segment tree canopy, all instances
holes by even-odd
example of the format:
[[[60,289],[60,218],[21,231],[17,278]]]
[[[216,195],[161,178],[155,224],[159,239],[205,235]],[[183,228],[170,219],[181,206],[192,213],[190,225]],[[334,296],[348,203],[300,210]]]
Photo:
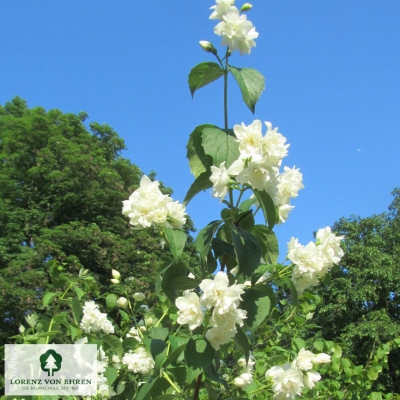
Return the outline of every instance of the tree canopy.
[[[143,291],[154,286],[155,278],[162,263],[172,257],[160,247],[159,236],[150,231],[135,231],[129,228],[129,221],[121,214],[122,202],[138,187],[142,171],[119,153],[125,148],[124,142],[110,126],[94,122],[85,127],[86,113],[72,114],[62,112],[56,109],[46,111],[41,107],[29,109],[25,101],[17,97],[0,109],[0,322],[0,343],[5,343],[10,336],[15,334],[28,312],[42,305],[42,296],[48,285],[49,278],[48,271],[51,265],[75,275],[83,267],[94,273],[104,292],[110,284],[111,269],[119,270],[124,276],[134,277],[138,288]],[[193,230],[193,226],[189,219],[186,230]],[[194,251],[189,243],[187,252],[193,255]],[[164,193],[172,192],[161,184]]]
[[[316,323],[322,327],[320,334],[325,339],[340,342],[347,356],[356,364],[367,364],[373,351],[380,345],[400,336],[400,188],[393,191],[394,198],[388,212],[365,218],[353,216],[349,218],[342,218],[332,226],[336,233],[345,236],[345,255],[338,267],[334,268],[330,277],[317,290],[322,299],[316,314]],[[376,384],[376,389],[388,392],[400,393],[400,353],[397,349],[389,355],[388,364],[389,370],[382,373]]]

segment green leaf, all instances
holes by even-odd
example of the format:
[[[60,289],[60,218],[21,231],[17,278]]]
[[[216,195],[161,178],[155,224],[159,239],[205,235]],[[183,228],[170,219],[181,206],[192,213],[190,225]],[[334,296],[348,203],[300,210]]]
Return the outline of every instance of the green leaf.
[[[231,72],[239,86],[242,93],[242,97],[245,103],[253,114],[255,110],[255,106],[262,92],[265,88],[265,80],[262,74],[256,70],[251,68],[237,68],[232,66],[228,66],[230,72]]]
[[[46,307],[52,298],[58,295],[58,293],[56,292],[46,292],[43,297],[42,302],[43,302],[43,306]]]
[[[212,247],[214,252],[215,258],[219,258],[220,256],[225,254],[231,257],[235,257],[234,247],[228,243],[227,243],[223,240],[219,238],[213,238],[212,241]]]
[[[298,352],[302,349],[306,349],[306,344],[304,340],[300,338],[295,338],[293,339],[292,340],[292,344],[294,345],[294,349]]]
[[[187,157],[189,161],[189,164],[191,171],[195,178],[196,178],[201,174],[205,172],[210,171],[210,167],[213,165],[213,159],[208,155],[204,152],[202,143],[203,139],[202,137],[204,128],[217,128],[216,126],[208,124],[204,124],[195,128],[195,129],[190,135],[189,140],[186,147],[187,149]]]
[[[209,400],[218,400],[218,394],[216,390],[210,385],[205,382],[204,381],[204,385],[206,389],[208,397]]]
[[[205,263],[206,261],[215,232],[221,224],[223,222],[219,220],[220,221],[213,221],[200,231],[196,239],[196,248],[200,255],[202,261]]]
[[[137,400],[145,400],[150,391],[159,378],[160,377],[153,377],[153,378],[142,386],[141,386],[137,396],[136,399]]]
[[[178,263],[174,263],[168,267],[169,268],[165,271],[161,285],[162,290],[166,295],[171,302],[174,303],[177,296],[177,291],[170,287],[170,283],[177,278],[183,276],[187,276],[187,268],[186,263],[180,259]]]
[[[255,197],[248,199],[243,201],[239,206],[240,210],[245,211],[251,210],[249,209],[257,202],[257,198]]]
[[[162,367],[165,368],[169,365],[177,360],[185,349],[186,349],[186,343],[181,345],[174,350],[168,355],[167,359],[163,362]]]
[[[154,339],[159,339],[165,341],[169,334],[169,329],[167,328],[153,327],[150,332],[150,337]]]
[[[255,269],[259,266],[262,253],[261,247],[256,237],[242,228],[234,226],[230,226],[234,248],[237,256],[239,268],[238,270],[238,274],[246,278],[250,278]]]
[[[199,64],[192,69],[189,74],[188,80],[189,86],[192,96],[194,96],[195,91],[205,86],[221,77],[224,73],[220,66],[216,63],[212,62],[204,62]]]
[[[107,367],[104,373],[104,375],[107,379],[109,385],[112,385],[115,381],[118,375],[118,370],[115,368],[111,367]]]
[[[297,306],[298,304],[298,297],[297,290],[293,282],[289,277],[285,276],[281,278],[284,280],[288,287],[290,291],[291,295],[291,303],[293,306]]]
[[[238,215],[236,223],[239,227],[246,230],[250,232],[252,232],[252,231],[254,227],[254,219],[253,212],[250,210],[241,213]]]
[[[271,264],[276,264],[278,260],[279,254],[279,245],[275,233],[271,229],[264,225],[258,225],[260,224],[254,226],[252,233],[258,240],[261,246],[262,250],[262,256],[266,263]]]
[[[252,276],[251,281],[252,286],[254,286],[261,277],[262,276],[267,272],[272,273],[274,269],[274,266],[269,264],[261,264],[263,265],[259,265],[257,269],[254,272]]]
[[[175,278],[173,281],[170,282],[170,288],[174,290],[187,290],[196,288],[201,283],[198,280],[184,276],[183,276]]]
[[[195,369],[203,369],[207,367],[212,361],[214,357],[215,351],[212,346],[204,336],[200,335],[195,335],[188,341],[186,351],[185,353],[188,367]]]
[[[241,327],[237,324],[236,323],[236,327],[237,331],[235,335],[234,340],[235,343],[243,353],[245,357],[247,364],[249,359],[250,353],[250,345],[248,337]]]
[[[79,300],[85,295],[85,292],[83,290],[76,286],[74,286],[74,289],[77,295]]]
[[[151,354],[155,362],[155,367],[156,371],[159,370],[164,360],[167,349],[167,346],[164,340],[158,339],[153,339],[152,341],[151,339],[150,350]]]
[[[187,237],[186,233],[178,229],[164,228],[163,229],[163,230],[167,244],[168,244],[172,253],[175,262],[179,262],[178,261],[183,251],[187,238]]]
[[[106,297],[106,302],[107,308],[112,309],[116,307],[117,297],[115,294],[108,294]]]
[[[252,289],[247,289],[242,296],[242,301],[240,307],[241,308],[247,311],[247,317],[246,322],[251,332],[255,332],[261,324],[268,316],[272,308],[271,300],[269,296],[262,292],[258,290]]]
[[[79,323],[82,317],[83,313],[82,307],[78,299],[74,297],[73,299],[72,297],[72,305],[71,303],[72,308],[72,312],[75,319],[78,323]]]
[[[204,128],[202,136],[203,140],[202,142],[205,154],[211,156],[213,160],[213,165],[219,167],[221,163],[225,161],[225,167],[228,168],[232,163],[238,159],[240,154],[237,141],[232,130],[228,130],[228,133],[216,127],[211,128]]]
[[[186,195],[184,200],[184,204],[187,205],[192,198],[193,198],[199,193],[212,187],[213,185],[210,179],[211,173],[211,171],[206,171],[202,173],[195,179],[195,180],[189,189]]]
[[[107,347],[111,348],[114,352],[120,356],[122,355],[123,349],[122,344],[120,340],[117,336],[111,335],[105,335],[100,339],[108,346],[104,346],[107,348]]]
[[[267,192],[254,189],[253,191],[258,200],[263,212],[265,219],[265,220],[268,224],[268,227],[272,230],[274,226],[277,219],[276,216],[276,208],[274,203],[271,197]]]
[[[130,350],[134,351],[136,347],[139,342],[135,339],[132,337],[128,337],[123,340],[122,345],[124,352],[129,352]]]

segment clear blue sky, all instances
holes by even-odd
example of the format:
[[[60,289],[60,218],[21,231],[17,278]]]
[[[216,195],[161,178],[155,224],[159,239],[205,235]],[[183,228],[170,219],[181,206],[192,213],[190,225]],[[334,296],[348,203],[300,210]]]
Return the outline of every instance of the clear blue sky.
[[[253,10],[247,14],[260,34],[251,56],[234,55],[231,59],[232,65],[256,68],[266,77],[267,85],[253,116],[243,103],[234,81],[230,80],[229,124],[251,123],[254,119],[270,120],[288,140],[290,147],[284,165],[300,167],[305,187],[293,202],[296,207],[286,224],[276,228],[282,251],[292,235],[305,244],[312,239],[312,231],[331,224],[341,217],[355,214],[366,216],[386,210],[391,201],[390,191],[399,186],[400,68],[400,2],[396,0],[253,0]],[[107,1],[103,0],[67,1],[3,1],[0,22],[3,32],[0,44],[2,78],[0,96],[1,105],[18,95],[27,100],[29,107],[40,106],[76,113],[86,111],[92,121],[109,124],[125,139],[128,149],[123,155],[139,166],[145,173],[155,170],[159,179],[174,189],[174,198],[182,201],[192,181],[185,154],[188,136],[195,126],[204,123],[223,124],[222,81],[200,90],[192,100],[187,84],[188,71],[199,62],[213,59],[198,46],[198,40],[209,40],[219,47],[220,39],[212,33],[216,22],[208,19],[213,1]],[[198,229],[219,216],[220,204],[208,192],[189,204],[188,210]]]

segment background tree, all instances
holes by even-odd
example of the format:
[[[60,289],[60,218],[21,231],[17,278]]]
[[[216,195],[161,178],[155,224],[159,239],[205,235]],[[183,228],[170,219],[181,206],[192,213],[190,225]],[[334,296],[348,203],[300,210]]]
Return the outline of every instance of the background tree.
[[[328,279],[316,289],[322,300],[315,315],[315,323],[323,328],[318,334],[325,339],[337,342],[343,347],[345,356],[349,358],[356,364],[368,364],[371,354],[381,344],[400,336],[400,188],[393,191],[394,199],[389,208],[389,212],[365,218],[353,216],[349,218],[342,218],[332,227],[336,233],[345,236],[346,251],[340,265],[332,270],[331,279]],[[392,393],[400,393],[400,351],[396,350],[389,354],[388,364],[389,370],[384,370],[375,384],[375,389]]]
[[[20,324],[28,312],[41,305],[43,293],[48,287],[48,270],[51,265],[75,275],[83,267],[91,271],[99,282],[103,293],[110,286],[111,269],[117,269],[125,278],[134,276],[137,288],[143,291],[154,286],[155,278],[162,263],[172,257],[160,247],[159,236],[150,231],[136,231],[129,229],[129,221],[121,214],[122,200],[126,199],[139,184],[142,173],[139,168],[119,154],[125,147],[124,142],[110,126],[96,123],[89,123],[90,133],[83,124],[88,114],[65,114],[56,109],[47,112],[41,107],[29,109],[23,99],[17,97],[0,109],[0,324],[0,344],[9,342],[8,338],[16,333]],[[189,243],[187,250],[189,259],[196,253]],[[193,224],[188,219],[187,230],[193,230]],[[161,186],[164,193],[171,193],[171,189]]]

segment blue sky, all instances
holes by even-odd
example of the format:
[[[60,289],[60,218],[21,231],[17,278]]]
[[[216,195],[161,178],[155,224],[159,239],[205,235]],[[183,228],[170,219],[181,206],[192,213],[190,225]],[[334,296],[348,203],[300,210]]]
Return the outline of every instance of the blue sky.
[[[283,165],[300,167],[305,187],[293,202],[296,207],[285,224],[276,228],[282,251],[292,235],[305,244],[312,239],[313,231],[331,224],[341,217],[353,214],[368,216],[386,210],[391,201],[390,192],[399,185],[400,69],[400,2],[396,0],[285,0],[255,0],[248,16],[260,34],[250,55],[231,57],[234,66],[256,68],[265,76],[267,84],[253,116],[243,103],[232,78],[229,83],[229,124],[251,123],[255,119],[271,121],[288,140],[290,148]],[[1,105],[18,95],[27,100],[29,107],[40,106],[76,113],[86,111],[92,121],[109,123],[125,140],[128,150],[123,154],[147,173],[154,170],[160,180],[174,189],[174,198],[182,201],[192,181],[185,154],[188,136],[195,127],[203,122],[223,126],[222,80],[200,90],[192,100],[187,84],[187,75],[192,67],[203,61],[214,61],[198,45],[198,40],[210,40],[223,52],[213,31],[216,22],[208,19],[213,1],[116,1],[94,0],[59,2],[44,0],[27,2],[3,1],[0,22],[3,32],[0,46],[2,78],[0,96]],[[220,203],[206,192],[189,204],[188,211],[198,228],[219,217]]]

